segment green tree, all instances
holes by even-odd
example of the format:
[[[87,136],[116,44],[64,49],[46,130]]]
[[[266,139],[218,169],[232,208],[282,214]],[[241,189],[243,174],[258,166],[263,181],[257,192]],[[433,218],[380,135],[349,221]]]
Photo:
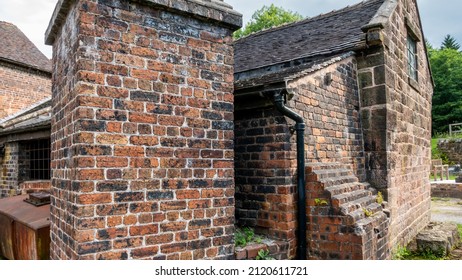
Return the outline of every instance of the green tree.
[[[448,125],[454,123],[462,123],[462,53],[452,48],[444,48],[439,50],[431,48],[429,51],[429,55],[431,67],[435,84],[433,99],[432,118],[433,134],[438,133],[444,133],[448,132]]]
[[[241,38],[255,32],[274,27],[287,23],[298,21],[303,19],[303,16],[295,12],[289,11],[271,4],[271,6],[265,6],[254,13],[249,23],[244,27],[236,31],[233,35],[234,38],[237,39]]]
[[[460,46],[460,45],[455,39],[455,38],[448,34],[448,36],[447,34],[443,40],[442,44],[441,49],[453,49],[457,51],[459,50]]]

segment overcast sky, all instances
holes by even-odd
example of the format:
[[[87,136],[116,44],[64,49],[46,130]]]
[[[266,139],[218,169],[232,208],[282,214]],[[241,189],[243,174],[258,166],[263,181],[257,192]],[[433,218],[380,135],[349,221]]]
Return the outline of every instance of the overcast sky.
[[[0,0],[0,21],[5,21],[10,22],[18,26],[26,35],[47,57],[51,58],[51,47],[44,45],[44,35],[55,6],[58,0]],[[458,42],[462,44],[462,0],[418,0],[425,36],[430,43],[435,46],[440,46],[441,42],[446,34],[450,34],[455,37]],[[265,5],[274,4],[299,13],[304,16],[311,17],[360,2],[360,0],[224,0],[230,4],[238,11],[244,15],[244,23],[248,22],[253,13],[258,9]]]

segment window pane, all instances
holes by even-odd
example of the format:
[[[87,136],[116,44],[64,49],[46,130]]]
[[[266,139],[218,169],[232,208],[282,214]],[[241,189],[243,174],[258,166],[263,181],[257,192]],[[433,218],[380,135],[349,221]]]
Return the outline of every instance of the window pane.
[[[409,75],[412,79],[417,80],[418,76],[417,75],[417,49],[416,42],[412,37],[408,36],[407,41],[408,55],[408,71]]]

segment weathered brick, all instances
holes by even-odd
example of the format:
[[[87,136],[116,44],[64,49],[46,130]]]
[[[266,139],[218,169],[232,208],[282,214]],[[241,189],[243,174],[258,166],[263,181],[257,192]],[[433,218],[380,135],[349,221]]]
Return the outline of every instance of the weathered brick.
[[[160,228],[161,232],[175,232],[183,230],[185,230],[187,225],[186,222],[168,222],[170,223],[166,223],[160,224]]]
[[[172,191],[150,191],[152,192],[147,192],[147,199],[150,200],[160,200],[169,199],[173,199],[174,195]]]
[[[112,242],[114,242],[113,245],[114,249],[119,249],[135,247],[135,248],[141,246],[143,242],[143,238],[141,237],[131,237],[133,238],[129,238],[117,239]]]
[[[106,181],[105,182],[101,182],[97,183],[97,188],[96,186],[97,191],[102,192],[103,192],[124,191],[128,189],[128,183],[126,182],[116,181],[112,182]]]
[[[117,202],[126,202],[143,201],[144,199],[144,193],[142,192],[125,192],[123,193],[114,193],[114,201]]]
[[[124,145],[128,143],[128,141],[127,136],[123,135],[111,134],[100,134],[96,136],[96,142],[100,144],[113,144]]]
[[[176,252],[180,252],[186,250],[187,244],[185,243],[177,243],[173,244],[161,245],[161,252],[165,254],[168,254]]]
[[[101,204],[108,203],[112,202],[112,195],[109,193],[100,193],[96,194],[83,194],[78,196],[78,203],[83,204]]]
[[[127,236],[128,230],[125,228],[110,228],[106,229],[102,229],[97,231],[97,237],[99,240],[103,240],[119,238]]]
[[[158,137],[146,136],[131,136],[130,139],[130,143],[134,145],[139,145],[154,146],[158,144],[159,142]]]
[[[133,226],[131,226],[129,232],[131,237],[132,236],[142,236],[146,235],[157,234],[159,230],[159,226],[156,224],[150,224],[152,225]]]
[[[77,249],[77,253],[82,255],[87,254],[105,251],[109,250],[111,247],[111,242],[109,241],[98,241],[100,242],[95,242],[83,243],[79,245]]]
[[[128,165],[128,160],[127,158],[109,157],[98,157],[97,160],[96,166],[99,167],[127,167]]]
[[[131,90],[130,95],[131,100],[141,101],[158,102],[159,102],[159,94],[154,92],[142,91],[132,91]]]
[[[128,211],[128,204],[113,204],[111,205],[98,205],[96,208],[96,214],[102,216],[122,215],[127,213]]]

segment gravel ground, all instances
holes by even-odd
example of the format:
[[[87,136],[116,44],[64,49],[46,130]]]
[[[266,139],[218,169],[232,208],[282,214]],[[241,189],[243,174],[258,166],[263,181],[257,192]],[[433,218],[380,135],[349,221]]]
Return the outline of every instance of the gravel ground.
[[[452,198],[436,198],[432,198],[431,215],[431,221],[451,222],[455,222],[458,224],[462,224],[462,199]],[[450,260],[462,260],[462,247],[460,244],[458,248],[451,252],[451,254],[449,257]]]
[[[462,224],[462,199],[452,198],[432,198],[431,215],[431,220],[433,221],[450,222],[454,222],[458,224]]]

